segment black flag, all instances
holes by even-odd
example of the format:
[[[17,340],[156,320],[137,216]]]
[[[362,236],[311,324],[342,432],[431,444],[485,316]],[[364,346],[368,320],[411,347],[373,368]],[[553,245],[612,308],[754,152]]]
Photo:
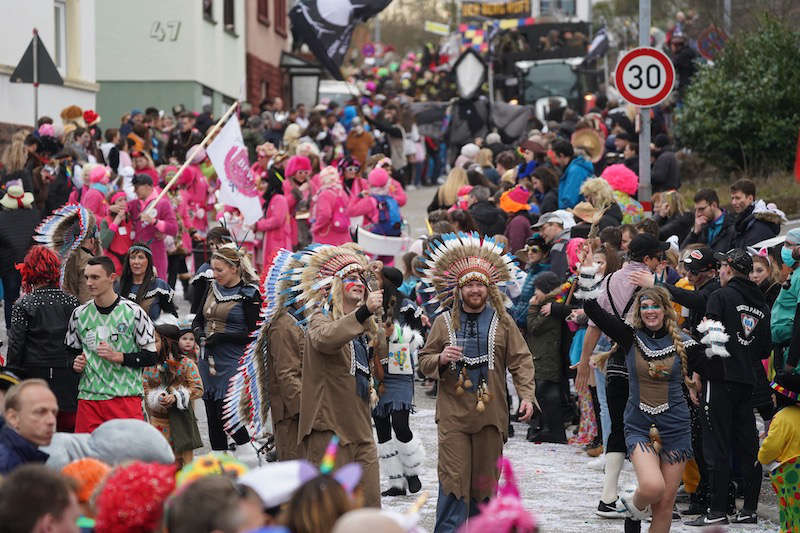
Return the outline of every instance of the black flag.
[[[337,80],[343,80],[340,68],[350,43],[356,25],[376,15],[389,5],[392,0],[300,0],[290,11],[293,39],[299,43],[306,43],[319,61]]]

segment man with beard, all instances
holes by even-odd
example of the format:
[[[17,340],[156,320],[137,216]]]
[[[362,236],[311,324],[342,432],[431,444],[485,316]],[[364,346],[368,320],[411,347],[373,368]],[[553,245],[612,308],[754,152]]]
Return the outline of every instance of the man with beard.
[[[435,532],[456,531],[470,515],[478,513],[477,504],[491,497],[498,477],[497,460],[507,439],[509,416],[505,382],[506,370],[511,372],[520,401],[520,421],[528,420],[534,412],[535,394],[533,362],[527,344],[505,308],[500,289],[512,280],[511,266],[513,259],[507,254],[503,255],[493,239],[460,233],[444,235],[441,243],[436,243],[427,251],[428,283],[435,288],[440,307],[446,311],[436,318],[419,359],[420,368],[425,375],[439,381],[436,415],[438,430],[438,468],[439,490]]]
[[[347,244],[341,246],[315,245],[295,254],[294,259],[301,264],[285,275],[295,283],[289,290],[288,305],[295,304],[305,312],[307,325],[303,358],[298,440],[301,455],[317,466],[321,463],[327,447],[334,435],[339,439],[336,467],[355,461],[364,469],[361,482],[366,506],[380,507],[380,477],[376,444],[373,437],[370,409],[377,397],[372,384],[372,360],[386,358],[388,353],[387,334],[378,324],[374,316],[382,306],[383,298],[381,289],[367,293],[365,283],[368,267],[367,258],[357,245]]]

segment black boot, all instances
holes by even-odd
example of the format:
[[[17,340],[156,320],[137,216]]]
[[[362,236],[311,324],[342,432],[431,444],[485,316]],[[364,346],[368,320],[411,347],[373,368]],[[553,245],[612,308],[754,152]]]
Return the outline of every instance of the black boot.
[[[408,487],[408,491],[413,494],[419,492],[421,489],[421,482],[418,476],[414,475],[415,476],[406,476],[406,479]]]
[[[390,488],[386,490],[381,493],[382,496],[405,496],[406,494],[406,490],[402,488],[394,487],[390,487]]]

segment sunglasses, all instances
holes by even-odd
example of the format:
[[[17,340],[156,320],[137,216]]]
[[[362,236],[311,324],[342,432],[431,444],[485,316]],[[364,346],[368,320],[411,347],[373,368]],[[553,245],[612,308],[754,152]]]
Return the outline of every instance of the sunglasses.
[[[357,172],[358,171],[360,167],[354,166],[349,166],[344,169],[347,171]]]

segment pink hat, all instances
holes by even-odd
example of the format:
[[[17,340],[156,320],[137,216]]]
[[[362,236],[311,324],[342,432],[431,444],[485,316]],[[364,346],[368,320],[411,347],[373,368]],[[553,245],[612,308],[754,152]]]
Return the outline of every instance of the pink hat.
[[[517,186],[509,192],[509,197],[516,202],[523,204],[528,204],[530,197],[530,192],[522,186]]]
[[[123,191],[119,191],[117,192],[111,196],[110,204],[114,204],[119,198],[125,198],[127,199],[126,193]]]
[[[608,182],[612,189],[623,192],[629,195],[635,195],[638,189],[638,176],[631,170],[623,164],[614,164],[605,168],[601,176]]]
[[[102,165],[98,165],[91,169],[89,176],[89,183],[100,183],[107,184],[110,172],[108,168]]]
[[[384,187],[388,183],[389,177],[388,173],[382,168],[376,167],[369,173],[368,178],[369,187],[380,188]]]
[[[461,197],[469,195],[474,186],[470,185],[463,185],[458,189],[457,193],[457,197]]]
[[[311,163],[308,157],[302,156],[293,156],[288,162],[285,168],[287,177],[292,177],[299,171],[305,170],[310,171],[312,170]]]
[[[41,137],[47,136],[51,136],[51,137],[55,136],[55,130],[53,125],[45,123],[39,127],[38,132]]]

